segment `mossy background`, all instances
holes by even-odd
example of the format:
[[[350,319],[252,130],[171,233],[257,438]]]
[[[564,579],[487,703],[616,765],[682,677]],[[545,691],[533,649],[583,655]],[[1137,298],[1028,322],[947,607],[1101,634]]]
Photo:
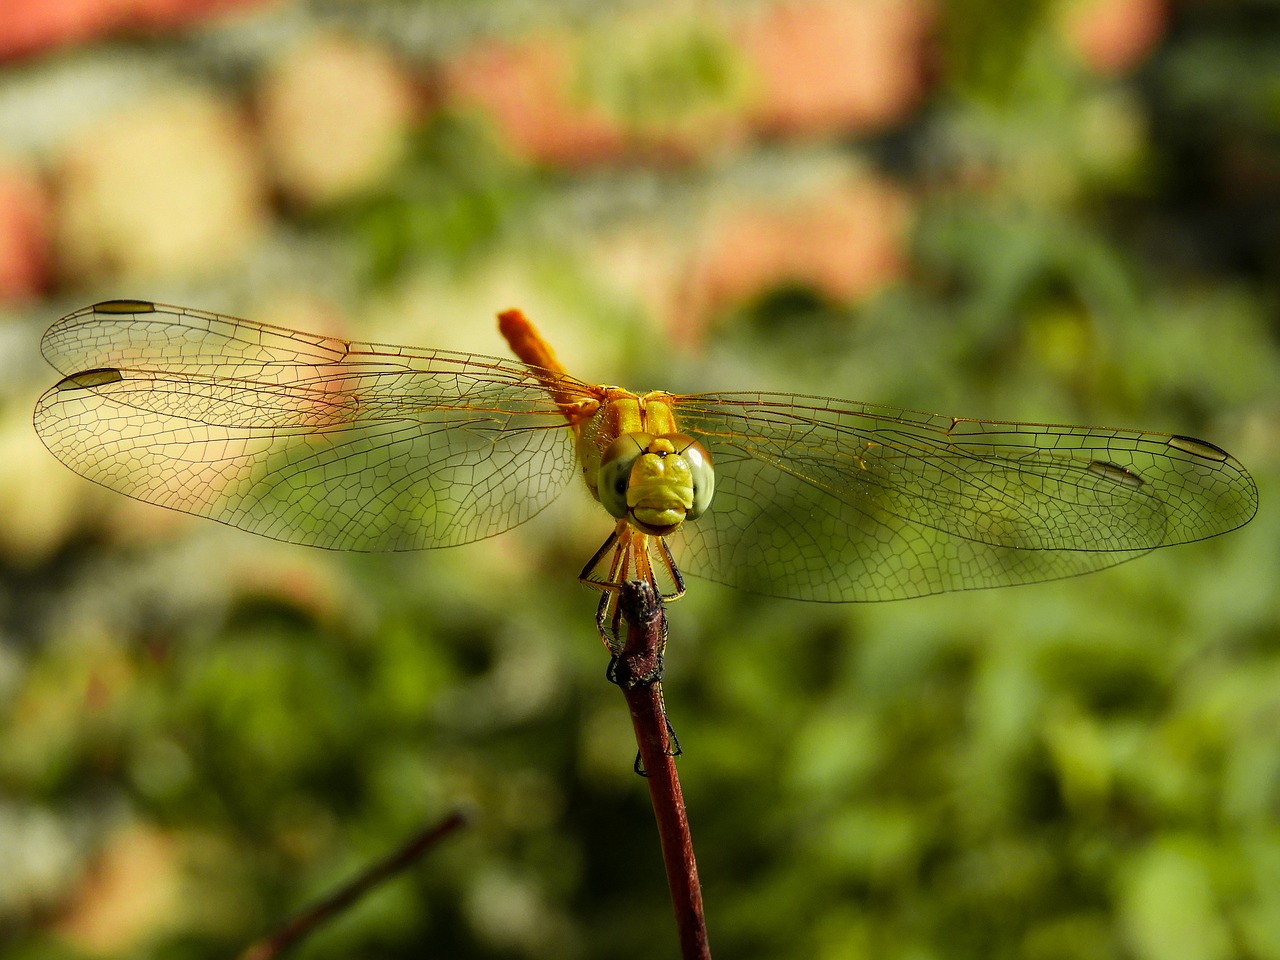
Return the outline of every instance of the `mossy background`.
[[[843,606],[774,601],[695,581],[671,613],[665,701],[685,752],[680,762],[716,956],[896,960],[1280,960],[1280,476],[1280,8],[1263,0],[1162,3],[860,0],[725,5],[423,2],[267,4],[176,31],[114,33],[11,61],[0,73],[0,131],[15,168],[36,170],[50,228],[40,281],[0,311],[0,951],[6,957],[226,958],[429,823],[462,806],[472,824],[305,944],[299,957],[675,957],[677,951],[660,856],[624,706],[591,623],[596,598],[574,579],[609,527],[578,486],[529,524],[479,545],[415,554],[357,557],[292,547],[134,503],[83,482],[51,459],[31,434],[30,405],[55,376],[38,359],[38,335],[57,315],[107,296],[147,297],[367,339],[501,353],[493,313],[518,304],[540,324],[573,374],[637,388],[787,390],[871,400],[960,415],[1132,426],[1205,437],[1235,453],[1256,475],[1263,507],[1245,530],[1073,581],[880,605]],[[385,107],[392,143],[365,175],[297,174],[271,105],[297,51],[318,38],[382,79],[363,116]],[[760,36],[799,45],[850,15],[868,45],[882,34],[900,90],[863,109],[768,103]],[[211,143],[175,168],[224,152],[246,183],[203,198],[143,175],[127,211],[110,216],[89,175],[151,103],[181,144],[212,110]],[[234,210],[240,218],[175,261],[179,233]],[[491,87],[507,70],[528,98],[508,109]],[[824,76],[871,76],[870,46]],[[1096,40],[1107,15],[1129,25],[1130,46]],[[121,153],[124,171],[149,169],[148,140]],[[181,94],[201,105],[167,120],[163,105]],[[134,254],[131,213],[154,244]]]

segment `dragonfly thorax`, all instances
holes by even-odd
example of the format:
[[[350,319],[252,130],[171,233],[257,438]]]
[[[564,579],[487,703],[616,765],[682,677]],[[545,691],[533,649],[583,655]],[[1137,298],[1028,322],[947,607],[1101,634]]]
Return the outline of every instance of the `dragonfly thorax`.
[[[710,454],[697,440],[684,434],[666,434],[656,437],[647,433],[631,432],[618,437],[606,450],[601,458],[595,490],[603,506],[615,517],[627,520],[643,533],[659,536],[669,535],[686,520],[698,519],[709,507],[714,491],[714,473]]]

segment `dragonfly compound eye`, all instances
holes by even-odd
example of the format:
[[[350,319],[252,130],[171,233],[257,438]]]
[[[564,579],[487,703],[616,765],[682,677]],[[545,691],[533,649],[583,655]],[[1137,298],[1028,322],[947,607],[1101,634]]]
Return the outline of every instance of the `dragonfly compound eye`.
[[[606,450],[601,459],[596,488],[600,502],[611,515],[620,519],[627,517],[629,512],[627,493],[633,468],[638,459],[647,451],[654,438],[650,434],[638,433],[628,433],[617,438]]]
[[[705,513],[710,506],[715,488],[715,480],[714,469],[710,453],[701,443],[689,436],[681,434],[672,434],[664,438],[671,441],[675,448],[675,452],[684,458],[688,465],[692,481],[692,504],[688,510],[685,519],[696,520]]]

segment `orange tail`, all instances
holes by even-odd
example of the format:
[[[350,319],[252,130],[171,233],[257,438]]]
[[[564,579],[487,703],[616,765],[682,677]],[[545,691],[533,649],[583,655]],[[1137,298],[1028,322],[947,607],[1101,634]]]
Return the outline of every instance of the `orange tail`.
[[[520,310],[512,308],[498,314],[500,331],[517,357],[527,364],[562,374],[567,372],[559,362],[550,346]]]
[[[532,368],[532,372],[541,380],[554,401],[561,407],[568,423],[576,429],[579,423],[595,411],[597,404],[587,404],[580,391],[567,391],[559,378],[568,376],[549,345],[520,310],[512,308],[498,314],[500,331],[517,357]]]

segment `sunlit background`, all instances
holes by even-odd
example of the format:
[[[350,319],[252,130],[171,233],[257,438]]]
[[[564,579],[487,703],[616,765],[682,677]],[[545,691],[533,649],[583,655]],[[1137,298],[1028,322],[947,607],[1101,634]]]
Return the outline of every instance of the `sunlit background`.
[[[417,554],[353,556],[289,546],[125,499],[78,478],[46,453],[30,427],[33,401],[57,377],[38,354],[41,331],[76,306],[120,295],[176,303],[339,336],[501,354],[494,313],[516,305],[534,318],[576,377],[638,388],[784,390],[870,400],[958,415],[1129,426],[1205,437],[1233,452],[1258,478],[1262,511],[1245,530],[1074,581],[881,605],[837,606],[764,599],[696,580],[672,610],[665,700],[685,752],[680,764],[718,957],[1027,960],[1280,960],[1280,390],[1280,7],[1267,0],[663,0],[345,0],[4,0],[0,24],[0,954],[29,958],[226,958],[429,823],[461,806],[472,825],[313,938],[301,957],[655,958],[677,955],[661,860],[626,713],[592,623],[596,597],[574,579],[611,524],[577,485],[528,525],[476,545]]]

